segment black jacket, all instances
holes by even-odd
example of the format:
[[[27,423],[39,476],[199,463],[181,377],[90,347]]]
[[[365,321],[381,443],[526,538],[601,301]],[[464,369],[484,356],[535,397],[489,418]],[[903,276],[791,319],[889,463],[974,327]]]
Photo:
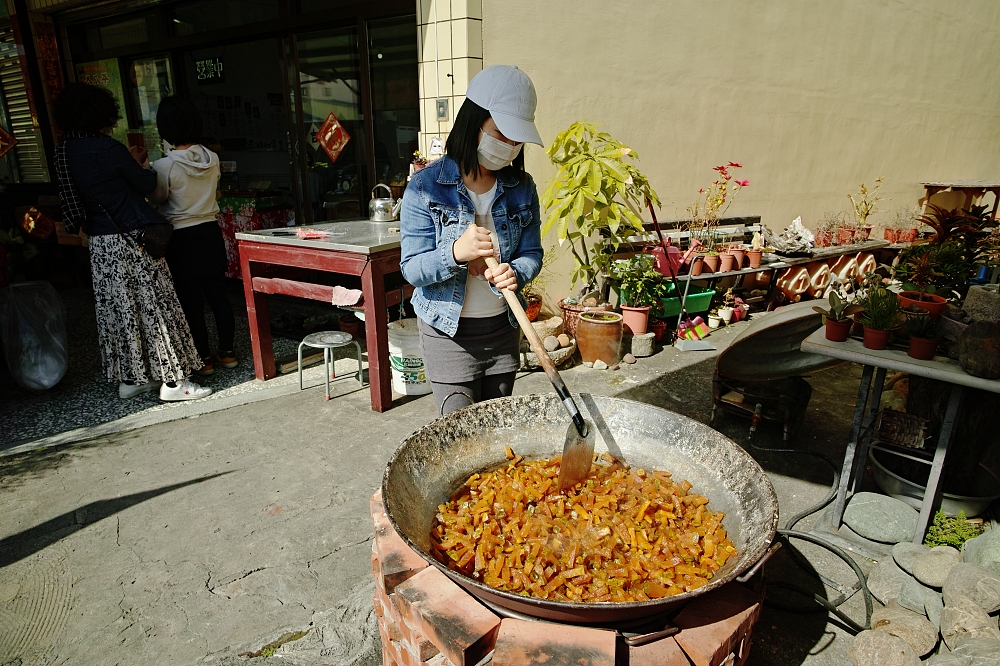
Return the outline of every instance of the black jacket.
[[[87,211],[87,220],[84,226],[84,233],[93,236],[119,233],[119,228],[107,217],[109,213],[123,230],[139,229],[149,223],[164,222],[163,217],[146,202],[145,197],[156,189],[157,177],[153,170],[144,168],[138,164],[124,145],[112,138],[101,136],[74,139],[66,143],[66,156],[72,178]]]

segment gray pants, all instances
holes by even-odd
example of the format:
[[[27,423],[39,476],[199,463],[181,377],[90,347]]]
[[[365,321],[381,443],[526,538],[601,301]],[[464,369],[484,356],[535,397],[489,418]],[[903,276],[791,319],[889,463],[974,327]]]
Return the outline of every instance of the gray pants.
[[[494,375],[488,375],[471,381],[458,383],[444,383],[431,381],[432,390],[439,415],[443,415],[481,401],[495,398],[511,396],[516,372]]]

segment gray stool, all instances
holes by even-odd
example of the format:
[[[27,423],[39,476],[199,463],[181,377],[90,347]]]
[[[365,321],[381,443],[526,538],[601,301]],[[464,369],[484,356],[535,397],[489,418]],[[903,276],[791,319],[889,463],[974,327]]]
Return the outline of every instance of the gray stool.
[[[298,346],[298,372],[299,388],[303,391],[302,376],[302,369],[303,347],[322,348],[324,352],[324,372],[326,391],[326,400],[331,400],[330,391],[331,367],[333,368],[333,378],[336,378],[335,366],[331,361],[332,357],[331,350],[340,347],[352,344],[356,347],[358,364],[357,380],[364,386],[363,376],[362,353],[360,344],[348,333],[340,331],[316,332],[306,336]]]

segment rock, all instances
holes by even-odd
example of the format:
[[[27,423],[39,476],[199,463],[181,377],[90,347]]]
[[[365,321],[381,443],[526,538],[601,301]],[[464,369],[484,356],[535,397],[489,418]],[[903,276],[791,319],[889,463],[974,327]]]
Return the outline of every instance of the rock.
[[[995,527],[981,535],[965,542],[962,550],[964,561],[978,565],[1000,575],[1000,527]]]
[[[874,611],[871,618],[871,629],[881,631],[900,638],[907,642],[919,656],[923,656],[931,652],[938,643],[938,631],[924,616],[922,610],[919,615],[902,607],[895,602],[884,608],[879,608]]]
[[[941,634],[948,647],[953,650],[963,641],[970,638],[987,637],[1000,641],[1000,632],[996,619],[992,618],[981,608],[968,598],[958,597],[952,605],[946,605],[941,616]]]
[[[605,370],[609,367],[607,363],[602,360],[598,359],[593,363],[593,368],[599,370]]]
[[[884,543],[894,544],[912,539],[917,524],[918,512],[904,502],[888,496],[869,492],[859,492],[852,497],[844,513],[843,520],[854,531],[865,538]]]
[[[898,567],[892,558],[884,558],[872,571],[869,575],[867,582],[868,590],[883,604],[887,604],[893,599],[899,597],[903,586],[908,580],[912,580],[911,576]]]
[[[549,336],[558,336],[563,333],[564,329],[563,319],[560,317],[549,317],[544,319],[540,318],[531,324],[538,334],[539,338],[543,339]]]
[[[989,570],[972,563],[959,563],[952,567],[943,586],[944,604],[951,606],[961,597],[967,597],[987,613],[992,613],[1000,610],[1000,577]]]
[[[949,546],[940,546],[932,549],[927,553],[917,558],[912,567],[912,575],[922,583],[931,587],[939,588],[943,586],[952,567],[961,562],[961,555],[959,551]]]
[[[619,365],[621,364],[615,364],[611,366],[610,365],[610,370],[615,371],[619,370],[621,366]]]
[[[906,412],[907,400],[907,396],[898,391],[891,390],[889,391],[884,391],[881,396],[879,405],[880,409],[887,409],[902,412]]]
[[[631,354],[636,357],[642,357],[651,356],[654,352],[655,334],[651,332],[633,336],[631,344]]]
[[[984,637],[963,640],[949,656],[955,656],[965,660],[963,666],[1000,666],[1000,643],[992,639]]]
[[[1000,378],[1000,324],[986,321],[978,321],[969,325],[959,338],[957,345],[960,365],[970,375],[987,379],[995,379]]]
[[[622,361],[627,364],[633,364],[637,362],[636,357],[630,353],[626,353],[623,358]]]
[[[1000,321],[1000,295],[994,285],[982,286],[975,285],[970,287],[964,302],[961,308],[975,321]]]
[[[939,593],[934,590],[923,585],[915,579],[909,578],[903,585],[900,593],[897,599],[898,604],[904,608],[917,613],[925,614],[926,601],[929,596],[939,597]]]
[[[912,567],[917,558],[930,551],[930,547],[905,541],[892,546],[892,556],[899,567],[908,573],[912,573]]]
[[[589,297],[584,300],[582,304],[585,306],[593,307],[598,305],[597,299],[593,297]]]
[[[592,362],[585,362],[582,364],[586,367],[590,368],[594,367],[594,363]]]
[[[552,352],[560,348],[560,344],[558,338],[554,336],[547,336],[543,341],[543,346],[548,352]]]
[[[882,631],[866,630],[857,635],[848,649],[848,656],[854,666],[919,666],[920,661],[913,648],[902,639]]]
[[[929,621],[940,631],[941,621],[941,614],[944,608],[944,604],[941,596],[935,593],[934,595],[928,595],[925,599],[925,607],[924,609]]]
[[[570,346],[571,342],[570,336],[562,332],[557,338],[560,347],[565,348]]]

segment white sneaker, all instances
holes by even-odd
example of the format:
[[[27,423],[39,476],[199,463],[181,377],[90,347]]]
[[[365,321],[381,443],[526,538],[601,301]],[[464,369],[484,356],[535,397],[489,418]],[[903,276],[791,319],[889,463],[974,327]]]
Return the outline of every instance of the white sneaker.
[[[122,399],[128,399],[136,396],[145,393],[155,390],[160,387],[161,381],[153,381],[143,385],[129,384],[123,382],[119,384],[119,397]]]
[[[212,393],[212,389],[208,387],[203,387],[188,380],[180,380],[174,387],[170,387],[165,383],[160,387],[159,396],[162,401],[180,401],[200,399],[206,397]]]

